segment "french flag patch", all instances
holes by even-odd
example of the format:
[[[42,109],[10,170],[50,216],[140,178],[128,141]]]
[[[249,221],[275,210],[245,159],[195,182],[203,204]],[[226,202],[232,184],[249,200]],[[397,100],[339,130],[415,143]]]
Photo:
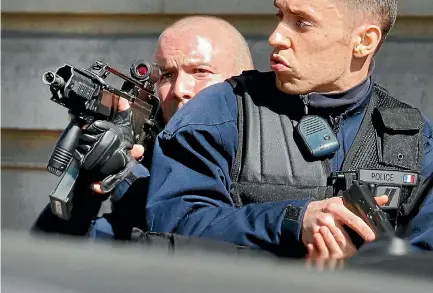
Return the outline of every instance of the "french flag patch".
[[[403,182],[406,183],[415,183],[415,177],[414,175],[406,174],[403,177]]]

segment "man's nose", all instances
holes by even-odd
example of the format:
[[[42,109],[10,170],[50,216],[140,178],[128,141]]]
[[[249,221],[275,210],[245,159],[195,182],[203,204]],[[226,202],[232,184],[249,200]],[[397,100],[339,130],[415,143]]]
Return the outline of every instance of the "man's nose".
[[[287,28],[283,28],[281,24],[279,24],[271,35],[268,40],[269,45],[273,48],[276,49],[283,50],[287,49],[291,47],[291,42],[289,36],[289,31]]]
[[[179,75],[176,81],[173,92],[174,96],[179,99],[189,99],[193,98],[195,94],[194,91],[194,82],[193,78],[191,78],[185,75]]]

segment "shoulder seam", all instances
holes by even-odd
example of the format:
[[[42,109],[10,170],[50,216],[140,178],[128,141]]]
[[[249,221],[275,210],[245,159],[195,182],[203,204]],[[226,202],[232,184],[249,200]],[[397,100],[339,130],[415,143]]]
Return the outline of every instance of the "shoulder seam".
[[[217,130],[218,133],[220,138],[221,144],[225,153],[227,153],[227,149],[222,136],[220,131],[218,127],[218,125],[214,125],[213,127]]]
[[[193,126],[200,126],[202,125],[216,127],[217,129],[217,126],[222,125],[228,123],[235,122],[234,118],[229,120],[226,120],[221,122],[215,123],[189,123],[178,127],[171,132],[166,131],[168,130],[163,130],[163,133],[171,138],[174,135],[181,130],[188,127]],[[221,137],[221,134],[219,133],[220,134]],[[218,131],[219,132],[219,129]]]

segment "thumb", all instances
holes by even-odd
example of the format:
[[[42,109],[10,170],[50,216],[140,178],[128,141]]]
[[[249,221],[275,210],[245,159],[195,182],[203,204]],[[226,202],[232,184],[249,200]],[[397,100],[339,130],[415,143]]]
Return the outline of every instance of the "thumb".
[[[130,108],[130,105],[128,100],[124,98],[120,97],[118,101],[118,111],[124,111]]]
[[[97,193],[100,194],[104,194],[104,192],[102,191],[100,183],[95,183],[93,184],[92,185],[92,190]]]
[[[385,205],[387,203],[389,199],[387,195],[382,195],[380,196],[376,196],[375,199],[378,205],[381,206]]]
[[[138,159],[142,157],[145,151],[145,147],[139,144],[134,144],[132,149],[131,152],[132,157],[137,160]]]

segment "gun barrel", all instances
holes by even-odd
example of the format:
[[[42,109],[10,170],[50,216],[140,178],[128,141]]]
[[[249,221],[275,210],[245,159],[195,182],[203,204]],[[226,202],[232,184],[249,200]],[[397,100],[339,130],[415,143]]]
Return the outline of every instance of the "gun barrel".
[[[51,71],[48,71],[43,74],[42,79],[44,83],[51,86],[60,87],[64,85],[65,83],[64,79],[55,73]]]

